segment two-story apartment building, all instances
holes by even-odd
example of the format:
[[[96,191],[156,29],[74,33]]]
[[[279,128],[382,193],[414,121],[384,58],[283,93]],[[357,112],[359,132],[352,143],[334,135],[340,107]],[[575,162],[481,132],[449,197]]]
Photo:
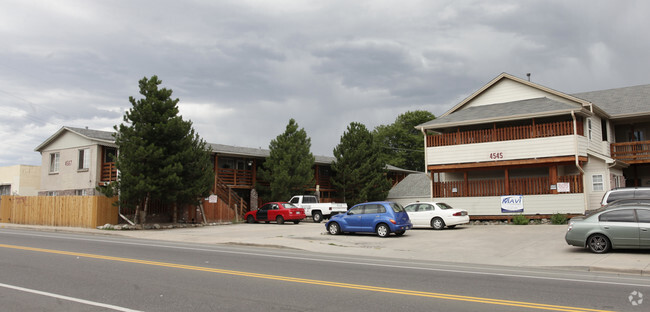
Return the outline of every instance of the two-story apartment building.
[[[645,135],[650,128],[650,85],[573,94],[567,94],[508,74],[504,72],[436,119],[417,126],[425,135],[425,160],[430,180],[430,197],[446,201],[453,206],[466,208],[474,216],[502,216],[517,213],[546,215],[556,213],[582,213],[587,209],[597,208],[602,195],[611,188],[626,186],[646,186],[650,184],[650,143]]]
[[[112,157],[118,153],[118,147],[114,144],[113,132],[94,130],[85,128],[63,127],[35,149],[42,154],[42,167],[40,195],[98,195],[95,187],[117,180],[118,172]],[[214,161],[215,179],[212,193],[234,205],[238,205],[237,211],[241,212],[256,208],[262,200],[258,196],[255,188],[258,182],[265,183],[257,180],[257,170],[270,154],[270,150],[209,143]],[[315,155],[314,179],[306,190],[312,192],[318,191],[322,202],[329,202],[336,199],[337,194],[330,182],[331,172],[331,163],[336,159],[333,157]],[[388,177],[395,184],[412,172],[388,165]]]

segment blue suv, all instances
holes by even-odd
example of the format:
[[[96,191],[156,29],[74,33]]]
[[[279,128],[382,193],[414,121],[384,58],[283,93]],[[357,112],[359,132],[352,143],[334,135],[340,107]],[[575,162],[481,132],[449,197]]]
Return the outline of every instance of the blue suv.
[[[407,230],[412,228],[412,224],[407,214],[402,206],[393,202],[381,201],[383,202],[370,202],[358,204],[349,209],[347,213],[332,216],[325,226],[329,234],[336,235],[345,232],[374,232],[381,237],[386,237],[392,232],[399,236],[403,235]]]

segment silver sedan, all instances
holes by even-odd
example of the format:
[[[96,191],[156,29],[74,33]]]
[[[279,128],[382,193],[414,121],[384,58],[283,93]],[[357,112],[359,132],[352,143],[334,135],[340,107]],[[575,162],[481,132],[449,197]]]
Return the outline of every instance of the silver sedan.
[[[622,204],[609,207],[608,206],[589,212],[584,216],[572,218],[569,223],[568,229],[565,235],[565,239],[568,244],[574,246],[585,247],[595,253],[605,253],[613,249],[650,249],[650,206],[638,204]]]

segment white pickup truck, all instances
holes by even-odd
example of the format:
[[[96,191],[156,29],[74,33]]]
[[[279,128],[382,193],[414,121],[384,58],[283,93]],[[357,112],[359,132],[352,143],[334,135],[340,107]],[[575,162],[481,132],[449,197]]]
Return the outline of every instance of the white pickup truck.
[[[297,195],[291,198],[289,202],[295,205],[304,209],[307,217],[311,216],[313,221],[316,223],[320,223],[324,218],[328,218],[334,215],[347,212],[347,203],[319,203],[316,196],[310,195]]]

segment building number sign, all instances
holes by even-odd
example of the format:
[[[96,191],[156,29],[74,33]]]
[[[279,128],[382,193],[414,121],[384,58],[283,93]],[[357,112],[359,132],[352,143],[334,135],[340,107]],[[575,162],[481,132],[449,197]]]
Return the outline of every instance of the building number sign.
[[[65,162],[65,166],[71,166],[72,165],[72,161],[70,160],[66,161]]]
[[[497,152],[493,153],[490,153],[489,158],[492,159],[501,159],[505,158],[503,156],[503,152]]]

